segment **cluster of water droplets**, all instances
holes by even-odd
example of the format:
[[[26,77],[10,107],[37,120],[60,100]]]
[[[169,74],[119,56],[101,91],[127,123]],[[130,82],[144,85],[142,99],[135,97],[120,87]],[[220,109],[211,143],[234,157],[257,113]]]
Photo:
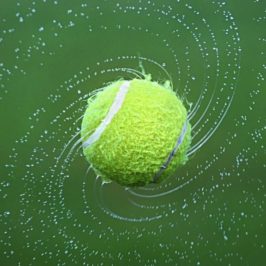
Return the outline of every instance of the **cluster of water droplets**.
[[[261,236],[255,233],[249,237],[249,222],[258,219],[258,227],[262,228],[262,220],[265,209],[264,183],[262,179],[250,175],[253,164],[260,168],[260,163],[256,164],[265,148],[263,141],[265,134],[265,117],[259,116],[250,131],[250,121],[259,110],[255,108],[260,99],[264,82],[265,64],[256,66],[253,73],[256,77],[247,89],[247,97],[245,112],[229,112],[238,105],[237,90],[242,84],[240,79],[242,46],[239,26],[227,3],[222,1],[210,1],[203,6],[195,1],[96,1],[76,1],[74,7],[60,1],[44,1],[10,3],[9,13],[1,17],[0,49],[4,53],[0,61],[0,104],[11,116],[1,115],[7,123],[2,126],[10,130],[10,135],[6,134],[5,154],[1,161],[0,199],[3,203],[0,215],[0,222],[3,227],[3,236],[0,240],[1,251],[4,259],[29,265],[43,261],[47,263],[55,261],[59,264],[101,263],[121,261],[146,265],[166,264],[174,265],[178,260],[201,265],[203,251],[208,250],[212,263],[231,261],[242,262],[246,257],[237,250],[220,253],[214,243],[221,246],[232,247],[247,237],[255,243],[254,247],[260,250],[264,248]],[[159,185],[152,185],[140,188],[125,188],[113,183],[105,183],[97,177],[84,158],[80,140],[80,125],[87,103],[87,98],[110,82],[119,78],[129,79],[143,76],[139,68],[140,62],[153,79],[160,82],[169,80],[189,111],[189,119],[192,126],[192,146],[189,151],[189,163],[177,171],[176,176]],[[250,18],[257,26],[265,20],[265,12],[262,16]],[[265,45],[265,36],[259,35],[256,41]],[[247,138],[239,143],[240,135],[246,131]],[[236,200],[230,201],[227,197],[234,193]],[[246,189],[247,184],[258,192]],[[260,1],[252,3],[256,9]],[[241,211],[235,205],[242,206]],[[262,167],[265,172],[265,161]]]

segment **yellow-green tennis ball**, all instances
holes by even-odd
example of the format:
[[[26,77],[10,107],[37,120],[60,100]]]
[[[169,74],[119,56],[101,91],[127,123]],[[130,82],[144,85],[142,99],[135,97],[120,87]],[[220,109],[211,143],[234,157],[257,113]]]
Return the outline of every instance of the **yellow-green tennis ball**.
[[[111,180],[126,186],[141,186],[150,183],[159,182],[175,172],[176,168],[187,161],[187,151],[191,142],[191,127],[188,121],[187,113],[186,109],[174,91],[170,88],[148,80],[135,79],[131,80],[119,80],[104,88],[98,91],[95,95],[88,99],[88,106],[82,122],[81,133],[84,154],[89,162],[95,170],[96,174],[101,176],[105,180]]]

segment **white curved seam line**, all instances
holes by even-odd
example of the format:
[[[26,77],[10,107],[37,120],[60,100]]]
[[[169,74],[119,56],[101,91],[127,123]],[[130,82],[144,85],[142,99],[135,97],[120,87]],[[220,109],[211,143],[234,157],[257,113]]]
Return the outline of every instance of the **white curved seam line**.
[[[130,85],[130,81],[125,81],[120,87],[112,104],[106,116],[99,126],[95,129],[94,133],[83,143],[83,148],[87,148],[88,147],[97,141],[101,136],[105,130],[108,125],[109,125],[116,114],[120,109],[123,103],[129,87]]]
[[[182,128],[181,133],[178,138],[177,140],[174,148],[171,152],[167,158],[167,159],[164,163],[160,168],[160,169],[153,178],[153,181],[156,182],[160,176],[161,176],[163,172],[168,166],[172,160],[178,149],[183,142],[187,129],[188,124],[188,120],[186,119],[184,123]]]

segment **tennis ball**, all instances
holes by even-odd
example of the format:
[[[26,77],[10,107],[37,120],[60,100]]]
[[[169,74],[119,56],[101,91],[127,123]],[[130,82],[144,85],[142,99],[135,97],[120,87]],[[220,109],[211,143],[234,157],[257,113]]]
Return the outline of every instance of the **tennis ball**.
[[[97,175],[101,176],[105,181],[115,181],[121,185],[130,186],[141,186],[151,183],[158,183],[174,173],[178,166],[185,164],[187,160],[187,151],[191,142],[191,127],[188,121],[186,108],[173,90],[168,85],[162,85],[147,79],[134,79],[132,80],[119,80],[97,91],[93,96],[88,99],[88,105],[83,118],[81,129],[81,136],[83,144],[83,151],[86,158],[94,169]]]

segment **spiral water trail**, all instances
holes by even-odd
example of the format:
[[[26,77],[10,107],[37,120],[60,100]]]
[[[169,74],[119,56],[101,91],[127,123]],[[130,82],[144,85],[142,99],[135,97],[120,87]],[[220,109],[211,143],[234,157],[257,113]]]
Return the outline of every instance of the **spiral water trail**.
[[[4,1],[0,5],[0,114],[2,123],[0,152],[0,224],[2,232],[0,239],[0,260],[3,265],[96,265],[100,264],[147,265],[217,265],[253,265],[255,257],[263,261],[265,222],[265,103],[265,63],[262,59],[265,55],[265,2],[261,0],[236,2],[179,0],[175,1],[112,1],[76,1],[70,5],[63,1],[43,1]],[[189,111],[189,121],[193,127],[192,134],[193,140],[188,163],[163,183],[139,188],[125,188],[113,183],[106,183],[98,177],[83,156],[80,135],[81,120],[87,105],[87,99],[115,80],[122,79],[143,78],[145,74],[162,83],[168,80]]]

